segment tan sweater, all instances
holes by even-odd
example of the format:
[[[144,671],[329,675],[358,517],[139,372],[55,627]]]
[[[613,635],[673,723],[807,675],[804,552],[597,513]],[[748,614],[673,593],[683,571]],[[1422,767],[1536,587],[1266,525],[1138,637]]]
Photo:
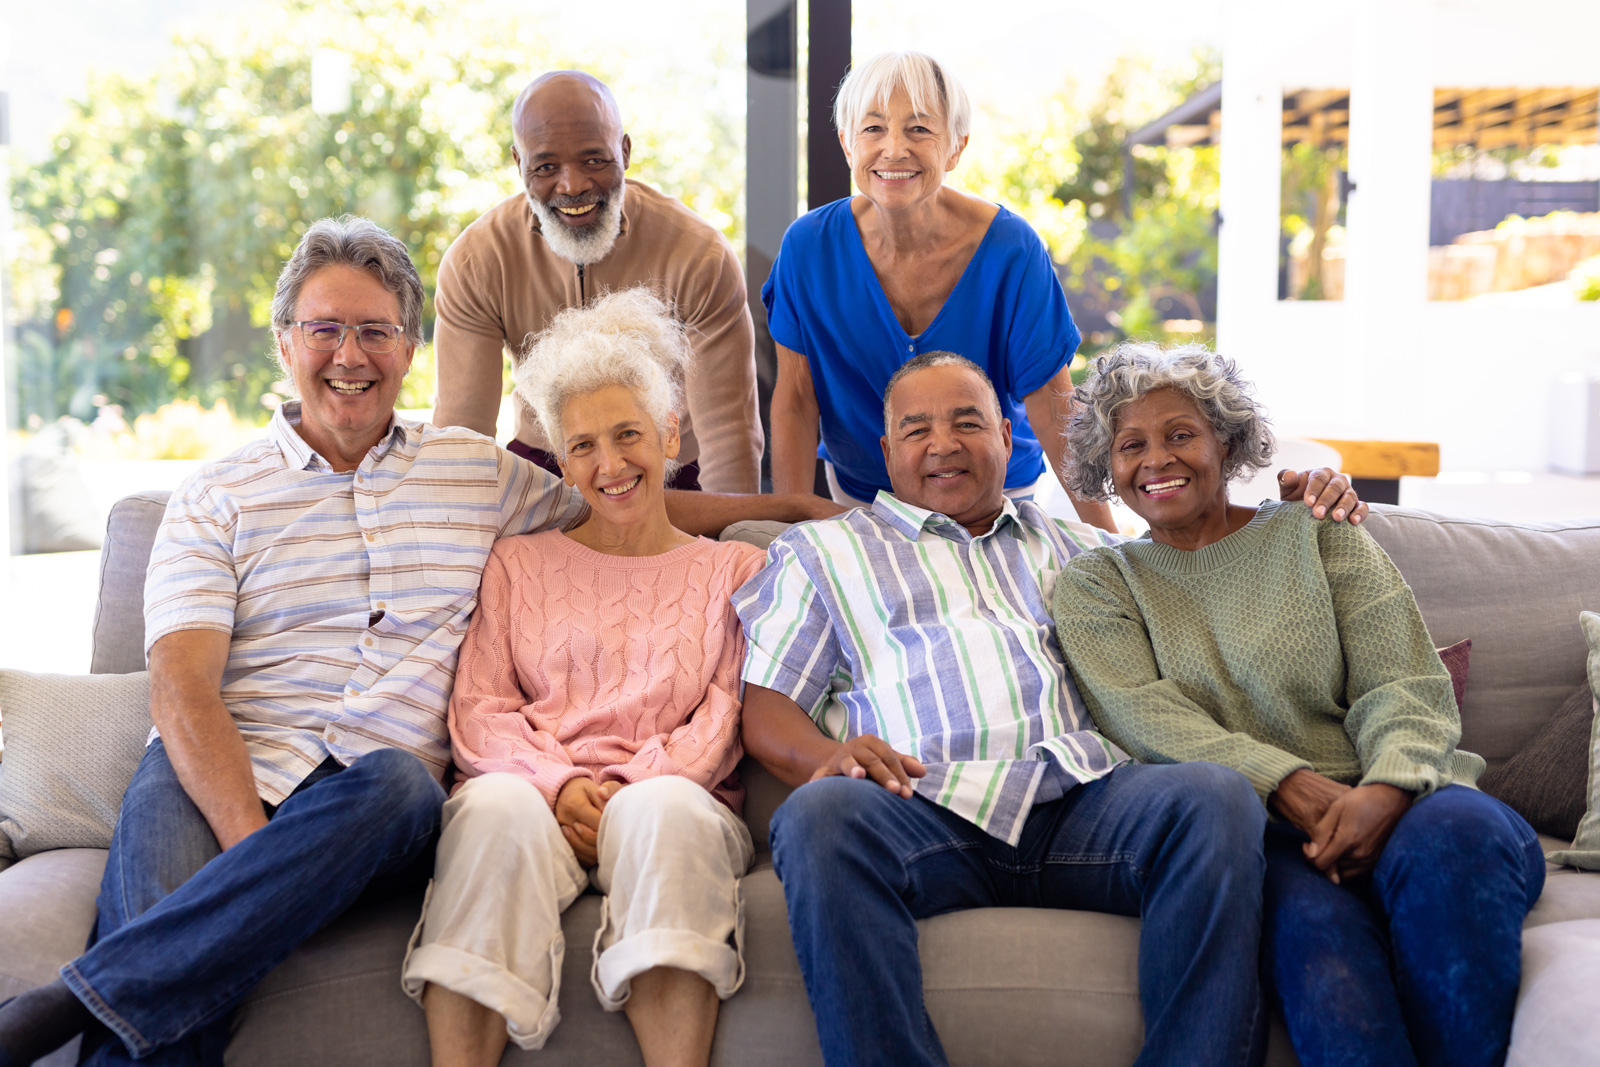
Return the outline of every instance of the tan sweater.
[[[459,425],[494,435],[502,391],[502,351],[508,348],[519,363],[527,343],[562,310],[605,291],[647,285],[672,304],[687,327],[696,358],[686,381],[687,412],[682,423],[681,462],[700,461],[702,487],[713,492],[757,492],[762,439],[757,407],[752,323],[741,266],[727,240],[680,202],[641,183],[628,180],[620,235],[608,256],[585,267],[581,296],[578,267],[550,250],[521,192],[508,198],[470,224],[448,249],[440,266],[435,300],[438,391],[434,422],[440,426]],[[530,409],[518,400],[516,438],[534,447],[551,450]]]

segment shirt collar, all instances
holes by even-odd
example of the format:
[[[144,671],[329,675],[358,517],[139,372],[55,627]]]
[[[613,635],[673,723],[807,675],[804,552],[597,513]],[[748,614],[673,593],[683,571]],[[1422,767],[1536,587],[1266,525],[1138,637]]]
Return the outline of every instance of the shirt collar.
[[[917,540],[924,529],[948,537],[942,530],[957,530],[964,538],[976,540],[961,525],[946,515],[918,507],[901,500],[888,491],[879,490],[871,509],[873,514],[911,540]],[[1002,508],[990,531],[982,536],[998,533],[1002,528],[1011,528],[1014,536],[1019,536],[1026,527],[1015,503],[1008,498],[1003,498]]]
[[[269,425],[269,437],[282,450],[287,466],[297,470],[332,470],[331,465],[300,437],[297,428],[301,419],[301,401],[289,400],[280,404]],[[388,430],[375,447],[375,458],[382,459],[405,434],[407,424],[391,413]]]

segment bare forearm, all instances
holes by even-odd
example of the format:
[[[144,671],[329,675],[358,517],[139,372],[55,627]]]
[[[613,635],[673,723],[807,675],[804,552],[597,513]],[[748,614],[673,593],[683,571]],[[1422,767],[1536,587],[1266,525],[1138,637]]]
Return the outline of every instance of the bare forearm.
[[[436,326],[435,349],[437,365],[437,392],[433,423],[439,426],[463,426],[493,437],[497,431],[502,383],[502,343],[498,340],[451,328],[441,322]]]
[[[1064,369],[1045,386],[1024,398],[1024,406],[1030,422],[1052,472],[1067,493],[1079,518],[1085,523],[1113,532],[1118,531],[1109,506],[1106,502],[1085,500],[1073,493],[1067,483],[1067,463],[1069,455],[1066,433],[1072,410],[1070,373]]]
[[[763,520],[791,523],[827,517],[841,513],[846,509],[809,493],[745,494],[722,494],[668,489],[666,496],[666,506],[672,525],[688,533],[716,538],[728,526],[740,521]]]
[[[819,431],[819,411],[806,357],[778,345],[778,371],[770,413],[772,428],[772,470],[774,490],[779,493],[808,493],[814,490]]]
[[[224,851],[266,823],[266,814],[256,789],[252,766],[242,737],[220,695],[220,687],[205,666],[205,655],[193,656],[194,644],[175,640],[191,636],[187,632],[164,637],[151,651],[151,714],[180,783],[207,821]],[[225,659],[226,634],[222,638]]]
[[[810,780],[840,746],[838,742],[822,733],[812,719],[791,699],[774,691],[747,682],[742,713],[742,740],[745,751],[787,785],[798,786]]]

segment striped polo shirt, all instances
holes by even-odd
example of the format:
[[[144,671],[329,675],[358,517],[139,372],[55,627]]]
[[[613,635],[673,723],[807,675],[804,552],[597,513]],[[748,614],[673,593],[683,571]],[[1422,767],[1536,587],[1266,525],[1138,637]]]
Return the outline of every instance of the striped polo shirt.
[[[261,799],[277,805],[328,755],[345,764],[382,747],[412,752],[441,779],[451,760],[446,714],[459,649],[477,600],[481,570],[497,537],[573,524],[586,513],[581,496],[534,465],[517,459],[477,432],[392,419],[389,431],[352,472],[337,472],[298,435],[299,403],[281,405],[265,438],[195,472],[171,497],[154,545],[146,580],[146,651],[163,636],[180,630],[209,629],[232,635],[220,693],[246,741]]]
[[[795,525],[772,543],[766,568],[739,590],[734,600],[748,637],[743,679],[787,695],[809,713],[826,733],[842,741],[857,734],[873,734],[927,764],[928,775],[914,782],[916,791],[1013,846],[1033,805],[1061,797],[1073,785],[1107,775],[1127,755],[1090,728],[1088,714],[1064,663],[1049,608],[1055,579],[1067,559],[1083,550],[1122,539],[1082,524],[1053,520],[1032,502],[1007,502],[991,530],[976,538],[948,516],[920,509],[881,491],[870,509],[855,509],[838,518]]]

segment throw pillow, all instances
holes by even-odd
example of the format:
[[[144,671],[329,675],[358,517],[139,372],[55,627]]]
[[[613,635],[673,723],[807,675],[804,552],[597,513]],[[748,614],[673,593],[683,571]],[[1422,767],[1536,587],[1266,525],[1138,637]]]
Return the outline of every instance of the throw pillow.
[[[1464,698],[1469,668],[1472,640],[1468,638],[1447,647],[1436,650],[1450,675],[1458,711],[1464,708]]]
[[[1600,713],[1594,716],[1589,749],[1589,770],[1587,786],[1587,809],[1580,822],[1571,848],[1547,853],[1547,859],[1554,864],[1569,865],[1590,870],[1600,870]],[[1585,611],[1580,614],[1580,620],[1589,648],[1587,666],[1591,694],[1600,694],[1600,614]]]
[[[0,669],[0,707],[4,714],[6,751],[0,766],[0,852],[22,857],[57,848],[107,848],[127,786],[143,754],[150,728],[148,672],[124,675],[38,675]]]
[[[1589,773],[1589,745],[1594,716],[1594,700],[1588,684],[1578,688],[1549,721],[1514,757],[1482,777],[1478,784],[1482,791],[1504,802],[1528,821],[1537,831],[1571,842],[1587,807],[1586,785]]]

